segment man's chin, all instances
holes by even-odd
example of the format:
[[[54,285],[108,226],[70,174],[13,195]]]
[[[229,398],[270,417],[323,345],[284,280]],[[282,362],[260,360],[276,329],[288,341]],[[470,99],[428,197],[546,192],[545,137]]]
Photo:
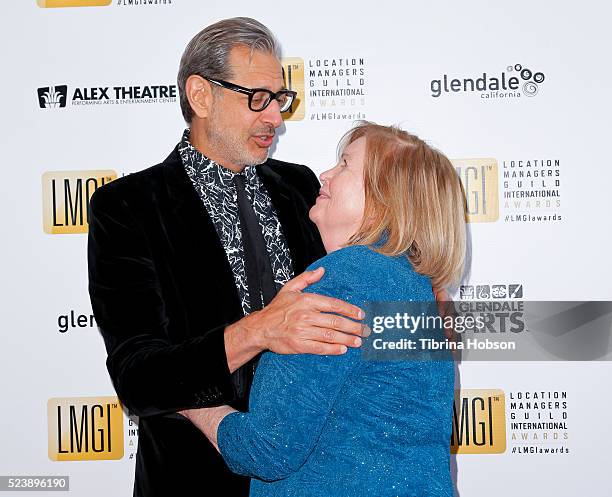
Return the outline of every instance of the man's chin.
[[[261,152],[257,154],[251,154],[247,163],[249,165],[259,165],[265,163],[268,159],[269,153],[269,149],[265,149],[265,152]]]

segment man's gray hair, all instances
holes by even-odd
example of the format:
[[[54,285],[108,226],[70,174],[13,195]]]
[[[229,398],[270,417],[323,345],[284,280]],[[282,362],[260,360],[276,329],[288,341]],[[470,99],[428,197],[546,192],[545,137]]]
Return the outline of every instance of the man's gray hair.
[[[235,46],[242,45],[248,47],[252,52],[256,50],[271,53],[280,58],[280,48],[274,36],[268,28],[256,20],[246,17],[236,17],[217,22],[205,28],[192,38],[185,50],[181,58],[177,80],[182,114],[186,122],[190,123],[194,114],[186,94],[186,82],[189,76],[197,75],[224,80],[232,79],[233,75],[228,61],[230,52]]]

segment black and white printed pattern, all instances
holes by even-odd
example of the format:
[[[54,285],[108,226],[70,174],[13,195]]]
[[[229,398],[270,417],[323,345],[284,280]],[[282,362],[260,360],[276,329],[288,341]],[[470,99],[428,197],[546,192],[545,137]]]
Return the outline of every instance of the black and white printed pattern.
[[[242,239],[237,202],[237,195],[233,177],[237,174],[211,160],[198,151],[189,141],[190,129],[185,129],[179,149],[182,162],[189,177],[205,206],[224,248],[233,273],[244,314],[250,314],[250,304],[244,264]],[[246,178],[245,187],[247,196],[254,208],[265,241],[273,272],[277,291],[294,276],[289,251],[277,216],[269,196],[257,174],[255,166],[247,166],[242,173]]]

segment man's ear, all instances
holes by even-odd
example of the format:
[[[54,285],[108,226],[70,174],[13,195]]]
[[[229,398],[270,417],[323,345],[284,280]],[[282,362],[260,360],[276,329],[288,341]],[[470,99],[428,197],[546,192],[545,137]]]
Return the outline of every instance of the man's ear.
[[[195,116],[201,118],[207,118],[210,114],[213,101],[212,88],[210,83],[200,76],[196,75],[192,75],[187,78],[186,85],[186,95]]]

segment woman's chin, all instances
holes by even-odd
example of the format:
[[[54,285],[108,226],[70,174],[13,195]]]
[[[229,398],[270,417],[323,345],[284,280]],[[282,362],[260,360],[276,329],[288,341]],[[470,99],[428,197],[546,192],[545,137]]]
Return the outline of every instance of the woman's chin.
[[[317,204],[314,204],[309,211],[309,219],[316,225],[319,218],[319,210]]]

